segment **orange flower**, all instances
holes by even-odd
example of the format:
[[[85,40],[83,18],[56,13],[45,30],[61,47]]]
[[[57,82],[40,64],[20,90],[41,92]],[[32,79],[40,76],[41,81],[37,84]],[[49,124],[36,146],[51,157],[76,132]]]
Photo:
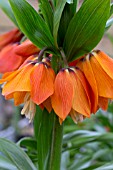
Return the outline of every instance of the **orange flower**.
[[[55,91],[53,95],[51,97],[52,102],[52,106],[55,112],[59,117],[60,119],[64,121],[66,117],[70,114],[76,123],[77,120],[76,115],[79,114],[86,117],[90,117],[91,107],[89,96],[88,85],[84,76],[82,72],[77,68],[69,68],[67,69],[62,69],[57,75],[55,81]]]
[[[15,48],[19,45],[15,43],[16,44],[11,44],[4,47],[0,52],[0,73],[3,73],[12,71],[18,69],[21,64],[25,61],[26,57],[18,56],[20,55],[15,54],[15,50],[14,52]]]
[[[8,45],[3,48],[0,52],[0,73],[3,73],[13,71],[19,68],[23,63],[26,59],[28,57],[31,55],[38,53],[37,54],[39,53],[39,49],[35,46],[28,40],[27,40],[20,45],[16,44],[18,43],[10,44]]]
[[[53,86],[55,76],[54,72],[48,63],[48,60],[46,63],[46,59],[43,59],[42,62],[38,62],[38,58],[36,56],[34,59],[30,57],[30,61],[28,63],[28,58],[26,64],[23,64],[18,70],[8,73],[4,74],[1,80],[0,79],[0,83],[4,83],[5,82],[2,93],[5,97],[7,99],[15,98],[14,99],[15,105],[20,105],[18,104],[24,103],[24,107],[21,113],[26,115],[30,120],[34,117],[35,111],[35,104],[43,104],[49,111],[51,106],[47,106],[46,101],[47,99],[49,103],[49,96],[53,94],[54,91]]]
[[[17,42],[21,40],[22,36],[23,36],[21,32],[16,28],[17,29],[14,29],[6,33],[0,35],[0,50],[7,45],[11,43]]]
[[[105,110],[107,109],[108,103],[108,99],[113,99],[113,59],[109,58],[104,52],[97,50],[99,51],[94,51],[86,56],[84,59],[79,62],[78,62],[77,66],[83,71],[90,85],[93,92],[93,102],[94,107],[93,111],[95,112],[96,111],[98,107],[100,107]]]
[[[30,40],[25,40],[27,41],[22,42],[22,44],[18,45],[15,49],[15,53],[22,56],[27,57],[29,57],[31,55],[36,54],[40,51],[39,48],[34,45]]]

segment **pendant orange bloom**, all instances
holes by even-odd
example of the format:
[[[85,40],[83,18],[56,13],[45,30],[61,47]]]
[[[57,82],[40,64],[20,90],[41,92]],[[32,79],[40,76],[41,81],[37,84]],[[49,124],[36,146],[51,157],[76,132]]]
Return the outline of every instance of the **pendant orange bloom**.
[[[55,75],[54,72],[50,66],[50,65],[46,64],[49,62],[38,62],[37,57],[34,58],[34,60],[32,56],[32,60],[29,61],[28,58],[26,63],[27,64],[25,64],[17,70],[9,73],[4,74],[1,80],[0,79],[0,83],[4,83],[5,82],[2,93],[5,97],[7,99],[15,98],[14,99],[15,105],[20,105],[18,104],[24,103],[24,107],[22,111],[22,114],[24,114],[31,119],[33,118],[35,110],[35,104],[43,104],[43,102],[46,102],[47,98],[49,102],[49,96],[53,94],[54,90],[53,86],[54,84]],[[46,107],[46,103],[44,103],[45,108]],[[49,107],[46,108],[49,110]],[[33,112],[32,110],[33,108]]]
[[[60,119],[65,120],[66,117],[70,114],[72,109],[76,111],[76,112],[85,116],[86,117],[90,117],[91,108],[89,96],[88,87],[87,83],[84,76],[81,71],[77,68],[67,68],[69,69],[64,69],[60,71],[56,77],[55,82],[55,91],[51,98],[52,100],[52,106],[55,112],[60,118]]]
[[[78,68],[79,66],[84,73],[93,91],[94,97],[95,107],[94,111],[96,109],[96,105],[100,105],[98,106],[105,110],[106,110],[108,105],[108,99],[113,99],[113,64],[113,59],[112,59],[106,55],[106,54],[101,51],[96,50],[98,51],[94,51],[86,56],[82,61],[78,62]]]

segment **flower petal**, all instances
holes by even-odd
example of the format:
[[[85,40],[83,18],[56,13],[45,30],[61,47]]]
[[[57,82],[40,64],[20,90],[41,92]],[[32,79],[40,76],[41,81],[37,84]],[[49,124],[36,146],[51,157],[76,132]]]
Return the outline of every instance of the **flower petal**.
[[[24,98],[26,94],[26,92],[16,92],[13,94],[14,102],[15,106],[17,106],[23,103],[24,103]]]
[[[0,35],[0,50],[5,46],[9,44],[10,43],[12,43],[20,41],[21,37],[22,39],[22,34],[17,28],[15,29],[14,29],[6,33]]]
[[[39,105],[44,102],[47,98],[53,94],[54,90],[54,83],[53,85],[55,77],[55,76],[54,72],[52,68],[46,66],[45,64],[41,63],[37,65],[36,65],[33,70],[30,77],[31,85],[31,97],[34,102]]]
[[[18,69],[18,67],[22,64],[23,60],[21,56],[15,54],[14,51],[14,50],[17,45],[18,44],[15,44],[11,45],[13,44],[9,45],[3,48],[1,52],[0,53],[0,73],[3,73],[13,71],[17,69]]]
[[[105,72],[113,79],[113,59],[108,56],[103,52],[101,51],[96,51],[98,52],[93,52],[93,56],[94,55],[96,59],[99,63]]]
[[[103,69],[97,60],[94,56],[91,56],[90,61],[93,72],[96,80],[98,91],[98,95],[102,97],[113,99],[113,81]]]
[[[9,80],[7,78],[6,82],[7,81],[5,85],[4,86],[2,93],[3,95],[7,95],[14,92],[23,91],[29,91],[31,90],[30,79],[30,74],[33,68],[33,66],[31,65],[27,65],[27,66],[19,70],[19,72],[17,75],[17,71],[16,71],[10,74],[12,75],[8,76],[11,78],[13,77],[13,79]],[[16,75],[14,78],[15,73]]]
[[[25,41],[21,44],[16,47],[15,49],[15,53],[18,55],[25,57],[29,57],[29,56],[37,53],[41,50],[33,44],[30,40],[27,40]]]
[[[99,107],[106,111],[108,107],[108,100],[110,99],[102,97],[99,96],[99,100],[98,103]]]
[[[90,117],[91,107],[89,99],[88,92],[86,92],[86,89],[84,87],[86,86],[85,77],[84,79],[82,75],[82,78],[81,76],[82,82],[81,81],[78,77],[81,74],[79,70],[76,70],[76,72],[70,72],[71,79],[74,87],[74,92],[73,101],[72,108],[77,112],[87,117]]]
[[[46,108],[49,113],[53,110],[52,109],[51,98],[50,97],[43,102],[43,106]]]
[[[56,114],[63,120],[65,120],[65,119],[71,110],[72,105],[73,93],[73,86],[72,82],[70,78],[70,72],[69,74],[68,70],[61,70],[57,75],[55,81],[55,91],[53,95],[51,96],[52,102],[52,106]]]
[[[83,71],[87,80],[90,85],[91,88],[90,93],[91,95],[90,96],[92,109],[91,109],[93,114],[94,113],[97,111],[98,105],[98,93],[97,84],[95,78],[95,76],[92,69],[89,59],[90,56],[88,56],[90,55],[86,56],[86,61],[85,59],[82,63],[83,69]]]

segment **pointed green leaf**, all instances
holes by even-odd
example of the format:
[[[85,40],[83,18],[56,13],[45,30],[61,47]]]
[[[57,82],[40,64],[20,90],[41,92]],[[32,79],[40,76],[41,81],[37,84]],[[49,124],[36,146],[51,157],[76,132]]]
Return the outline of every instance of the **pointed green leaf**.
[[[9,0],[10,3],[12,8],[17,21],[19,26],[22,31],[34,44],[40,48],[43,48],[47,46],[52,47],[53,45],[53,38],[49,29],[47,25],[43,19],[35,10],[31,5],[24,0]]]
[[[0,139],[0,151],[2,154],[1,153],[1,157],[3,153],[3,158],[4,156],[7,160],[8,159],[9,162],[11,162],[11,164],[15,166],[18,170],[36,170],[36,168],[25,152],[19,147],[15,144],[5,139]]]
[[[57,1],[54,13],[53,29],[53,34],[56,47],[57,45],[58,47],[57,42],[58,30],[60,22],[60,21],[62,14],[64,8],[66,3],[66,0],[62,0],[61,2],[61,0],[57,0]]]
[[[19,140],[17,144],[21,147],[27,147],[33,150],[33,149],[36,150],[37,148],[37,144],[36,140],[30,137],[26,137],[22,138],[20,141]]]
[[[60,22],[59,29],[59,39],[58,43],[61,48],[63,45],[64,38],[66,34],[69,24],[71,20],[75,14],[76,13],[77,5],[78,0],[74,0],[72,4],[68,4],[67,2],[64,8]]]
[[[7,0],[0,0],[0,7],[5,13],[13,22],[18,28],[18,24],[17,23],[14,15],[10,5],[8,1],[9,0],[5,1]]]
[[[69,61],[71,61],[91,51],[98,43],[101,39],[104,33],[105,27],[106,22],[109,16],[110,8],[110,0],[96,0],[94,1],[90,0],[86,0],[83,4],[80,9],[77,13],[73,18],[70,23],[66,34],[63,47],[67,57]]]
[[[51,31],[52,34],[53,32],[53,13],[52,8],[48,0],[40,0],[40,5],[41,13],[42,13],[45,20],[48,26]]]

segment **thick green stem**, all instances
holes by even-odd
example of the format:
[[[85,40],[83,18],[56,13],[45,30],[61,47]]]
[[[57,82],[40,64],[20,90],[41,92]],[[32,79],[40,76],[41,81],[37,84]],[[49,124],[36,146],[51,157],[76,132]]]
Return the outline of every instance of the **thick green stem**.
[[[52,137],[51,147],[49,161],[48,170],[60,170],[61,156],[62,143],[63,131],[63,125],[60,125],[59,122],[58,118],[55,114],[54,116],[54,120],[53,124]]]

